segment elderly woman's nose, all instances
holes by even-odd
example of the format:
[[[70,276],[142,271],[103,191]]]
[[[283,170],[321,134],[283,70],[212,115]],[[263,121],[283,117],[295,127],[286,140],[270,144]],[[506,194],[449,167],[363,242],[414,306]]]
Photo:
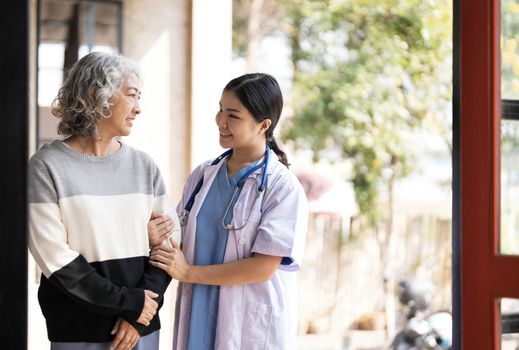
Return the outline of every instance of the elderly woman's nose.
[[[141,112],[140,104],[139,101],[137,101],[134,106],[134,113],[136,114],[140,114]]]

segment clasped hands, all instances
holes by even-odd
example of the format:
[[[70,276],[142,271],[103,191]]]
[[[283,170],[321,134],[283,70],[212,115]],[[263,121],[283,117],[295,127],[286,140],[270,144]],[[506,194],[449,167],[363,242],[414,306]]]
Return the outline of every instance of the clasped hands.
[[[124,319],[119,318],[113,328],[110,334],[115,334],[115,337],[111,344],[110,349],[117,350],[129,350],[135,347],[140,337],[137,329]],[[173,232],[173,220],[168,216],[157,212],[153,212],[147,225],[150,245],[160,244],[171,236]],[[154,299],[159,296],[152,291],[145,290],[143,311],[136,322],[148,327],[151,321],[157,312],[158,304]]]
[[[148,230],[150,245],[152,249],[150,253],[150,264],[165,271],[173,278],[180,281],[186,281],[189,271],[190,266],[188,265],[180,247],[179,244],[170,238],[173,231],[173,222],[171,218],[165,215],[153,211],[150,222],[148,224]]]
[[[110,349],[117,350],[129,350],[135,347],[140,337],[137,329],[124,319],[119,318],[113,328],[110,334],[115,334],[115,337],[111,344]],[[139,323],[148,326],[157,312],[158,304],[154,299],[158,297],[159,295],[149,290],[144,290],[144,305],[140,316],[137,321]]]

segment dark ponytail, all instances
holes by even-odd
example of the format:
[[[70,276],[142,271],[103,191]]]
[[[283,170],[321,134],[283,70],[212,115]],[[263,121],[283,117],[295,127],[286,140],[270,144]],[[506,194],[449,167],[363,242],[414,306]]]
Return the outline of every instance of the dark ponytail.
[[[272,135],[268,136],[267,135],[266,141],[267,145],[273,150],[278,157],[279,161],[288,168],[289,168],[290,164],[288,161],[286,154],[283,152],[276,141],[275,137]]]
[[[266,143],[276,154],[280,162],[288,168],[290,164],[288,162],[286,154],[281,150],[273,135],[274,130],[280,118],[283,106],[283,97],[279,85],[274,77],[268,74],[262,73],[244,74],[232,80],[225,86],[224,91],[233,91],[240,101],[259,123],[266,119],[272,120],[269,128],[266,132]]]

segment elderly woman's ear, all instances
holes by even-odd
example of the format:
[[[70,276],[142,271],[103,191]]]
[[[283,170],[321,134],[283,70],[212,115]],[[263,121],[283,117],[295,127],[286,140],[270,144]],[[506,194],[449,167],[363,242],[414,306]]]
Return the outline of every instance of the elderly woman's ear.
[[[93,88],[89,89],[89,90],[88,94],[92,101],[95,102],[96,100],[97,90],[98,92],[97,88]]]

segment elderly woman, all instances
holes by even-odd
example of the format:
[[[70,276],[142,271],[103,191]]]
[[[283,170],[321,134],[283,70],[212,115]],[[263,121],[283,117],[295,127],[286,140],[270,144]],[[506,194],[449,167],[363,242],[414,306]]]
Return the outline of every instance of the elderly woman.
[[[137,65],[124,57],[95,52],[85,56],[71,68],[54,102],[52,112],[59,119],[58,132],[66,138],[45,145],[29,160],[29,249],[43,273],[39,290],[39,301],[46,323],[52,350],[143,349],[158,349],[160,321],[157,312],[170,279],[167,273],[148,264],[149,247],[147,230],[163,234],[172,230],[172,219],[156,213],[164,213],[178,221],[166,195],[164,183],[157,167],[148,155],[121,142],[118,137],[129,135],[135,120],[140,113],[141,80]]]

